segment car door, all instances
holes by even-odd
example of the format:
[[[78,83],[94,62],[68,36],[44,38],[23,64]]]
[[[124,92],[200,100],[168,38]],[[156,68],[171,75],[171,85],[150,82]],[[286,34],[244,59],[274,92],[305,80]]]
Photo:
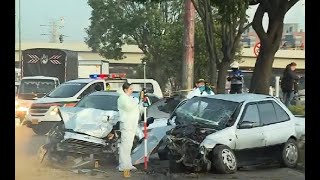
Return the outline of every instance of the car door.
[[[290,121],[290,117],[283,109],[280,105],[275,102],[271,100],[268,101],[258,102],[258,107],[261,121],[264,134],[266,138],[266,146],[271,146],[284,143],[286,142],[294,130],[294,126],[292,126],[292,122]]]
[[[265,146],[265,140],[263,131],[261,126],[259,113],[257,105],[257,103],[247,103],[245,107],[241,116],[241,118],[237,126],[236,133],[236,150],[252,149],[259,148]],[[240,125],[246,122],[251,122],[253,125],[253,127],[243,128]]]

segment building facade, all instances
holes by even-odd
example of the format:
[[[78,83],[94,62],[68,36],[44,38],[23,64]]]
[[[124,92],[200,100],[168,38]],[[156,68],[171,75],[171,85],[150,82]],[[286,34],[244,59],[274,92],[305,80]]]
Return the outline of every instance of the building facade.
[[[283,29],[283,33],[281,43],[280,45],[280,49],[297,49],[304,50],[305,48],[305,31],[304,33],[302,29],[299,29],[299,24],[297,23],[285,23]],[[260,40],[253,28],[251,26],[242,34],[242,38],[241,40],[243,48],[250,48],[255,46]]]

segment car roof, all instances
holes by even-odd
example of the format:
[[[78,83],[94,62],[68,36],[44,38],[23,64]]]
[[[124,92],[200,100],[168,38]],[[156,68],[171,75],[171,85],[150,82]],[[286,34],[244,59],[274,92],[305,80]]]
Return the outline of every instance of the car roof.
[[[245,93],[243,94],[221,94],[205,96],[204,97],[208,98],[212,98],[224,100],[236,102],[244,102],[251,101],[264,100],[268,98],[273,98],[273,96],[267,95],[257,94],[249,93]]]
[[[95,80],[96,79],[85,78],[87,79],[79,79],[67,81],[66,83],[89,83]]]
[[[32,79],[36,79],[51,80],[56,80],[59,78],[55,77],[41,76],[30,76],[28,77],[23,77],[22,80],[24,80],[28,79],[28,80]]]
[[[116,91],[110,90],[112,91],[96,91],[90,94],[91,95],[107,95],[120,96],[120,94]],[[138,95],[141,93],[136,91],[135,91],[134,90],[133,95]],[[155,96],[152,94],[148,94],[148,96]]]
[[[94,92],[89,94],[89,96],[93,95],[97,95],[101,96],[106,95],[117,96],[121,95],[115,91],[96,91]]]

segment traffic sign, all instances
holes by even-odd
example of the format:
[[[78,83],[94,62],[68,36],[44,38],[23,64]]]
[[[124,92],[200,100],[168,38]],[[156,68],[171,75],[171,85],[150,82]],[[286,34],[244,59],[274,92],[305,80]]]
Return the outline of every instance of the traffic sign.
[[[260,50],[261,44],[259,41],[254,47],[254,53],[257,58],[258,55]]]

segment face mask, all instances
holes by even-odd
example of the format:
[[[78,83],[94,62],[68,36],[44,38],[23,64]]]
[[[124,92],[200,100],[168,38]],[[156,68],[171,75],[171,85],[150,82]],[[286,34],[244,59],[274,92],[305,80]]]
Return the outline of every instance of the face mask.
[[[204,91],[205,90],[205,86],[203,85],[204,86],[200,86],[199,89],[200,91]]]

